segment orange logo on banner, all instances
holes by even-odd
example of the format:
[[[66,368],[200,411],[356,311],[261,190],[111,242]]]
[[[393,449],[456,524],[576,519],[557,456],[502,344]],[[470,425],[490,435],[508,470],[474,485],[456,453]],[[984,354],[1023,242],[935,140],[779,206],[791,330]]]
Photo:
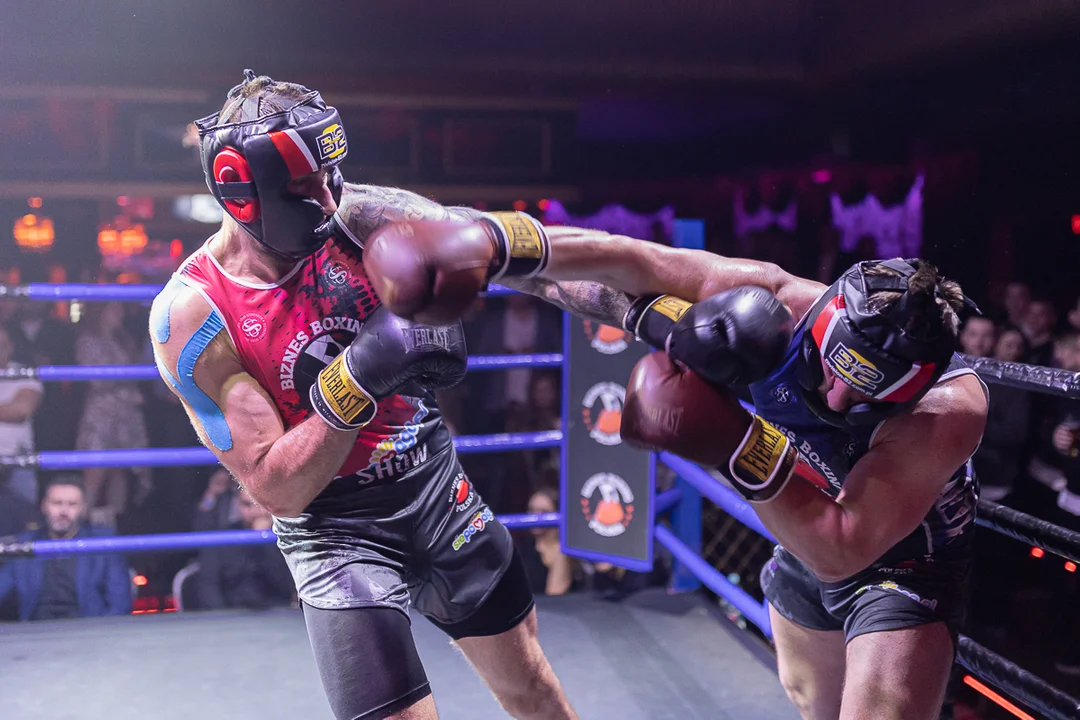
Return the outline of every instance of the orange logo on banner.
[[[584,330],[592,348],[605,355],[613,355],[623,352],[634,338],[631,334],[621,329],[612,326],[599,324],[585,319],[583,326]]]
[[[596,533],[604,537],[613,537],[623,534],[633,519],[634,505],[634,494],[624,479],[612,473],[598,473],[589,478],[582,488],[580,501],[583,513],[591,529]],[[596,494],[600,498],[594,502]]]
[[[625,388],[615,383],[602,382],[594,385],[587,391],[582,401],[582,417],[591,437],[602,445],[613,446],[621,443],[620,431],[622,410],[625,397]]]

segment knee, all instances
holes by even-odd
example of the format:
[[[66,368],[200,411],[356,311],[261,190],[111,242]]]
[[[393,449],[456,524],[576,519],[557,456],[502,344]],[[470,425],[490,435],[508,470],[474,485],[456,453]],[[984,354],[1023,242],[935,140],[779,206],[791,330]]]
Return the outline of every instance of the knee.
[[[524,679],[513,688],[499,694],[498,700],[505,711],[513,717],[519,719],[540,717],[550,712],[552,708],[559,705],[557,688],[552,677],[548,677],[549,673],[544,672],[544,667],[537,667]]]
[[[812,679],[796,673],[781,672],[779,676],[781,684],[789,698],[796,707],[803,718],[809,720],[827,716],[821,712],[822,699]]]

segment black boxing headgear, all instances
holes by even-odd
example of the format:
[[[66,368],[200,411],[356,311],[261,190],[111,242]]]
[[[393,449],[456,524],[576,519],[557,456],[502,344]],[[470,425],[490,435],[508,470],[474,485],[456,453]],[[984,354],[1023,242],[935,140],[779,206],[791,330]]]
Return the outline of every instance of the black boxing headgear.
[[[814,414],[831,425],[841,427],[874,425],[915,405],[934,385],[945,371],[957,346],[956,338],[944,329],[936,337],[929,339],[916,338],[906,330],[910,318],[916,310],[908,285],[909,278],[916,273],[915,260],[897,260],[858,262],[824,293],[807,315],[798,362],[799,385],[803,399]],[[858,404],[843,412],[831,410],[818,392],[824,381],[823,361],[839,380],[876,401]],[[902,296],[890,310],[883,312],[871,311],[868,306],[868,298],[877,291],[897,292]],[[895,270],[899,275],[866,274],[867,267],[879,265]]]
[[[329,184],[335,203],[340,203],[343,181],[338,166],[347,155],[347,142],[337,109],[327,106],[317,91],[310,91],[291,103],[285,110],[259,115],[260,95],[241,100],[239,120],[219,123],[217,113],[196,121],[200,139],[200,153],[207,186],[222,207],[251,235],[273,253],[292,259],[302,258],[318,250],[333,233],[333,219],[326,219],[318,200],[287,192],[287,185],[292,179],[329,168]],[[229,98],[238,98],[243,83],[230,90]],[[256,78],[252,70],[245,70],[245,83]]]

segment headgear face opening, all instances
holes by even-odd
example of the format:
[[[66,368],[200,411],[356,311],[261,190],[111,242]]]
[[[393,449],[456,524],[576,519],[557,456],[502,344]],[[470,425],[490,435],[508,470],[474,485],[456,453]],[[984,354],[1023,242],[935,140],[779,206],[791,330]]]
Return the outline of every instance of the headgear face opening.
[[[254,96],[243,101],[239,121],[218,124],[218,113],[196,121],[200,139],[200,154],[208,188],[223,208],[252,236],[273,253],[291,259],[300,259],[318,250],[333,233],[333,219],[326,218],[318,200],[288,192],[290,180],[328,168],[328,183],[335,203],[340,203],[343,181],[338,166],[347,155],[347,141],[337,110],[326,105],[318,92],[312,91],[295,100],[286,110],[258,116],[259,96]],[[229,92],[229,97],[236,97],[242,85]],[[245,71],[246,81],[254,78],[254,73]]]
[[[798,363],[798,373],[803,399],[814,414],[831,425],[841,427],[874,425],[913,406],[928,392],[944,373],[956,348],[956,340],[947,331],[930,341],[914,338],[904,330],[913,310],[909,302],[908,281],[916,270],[911,261],[898,260],[860,262],[847,271],[820,298],[807,316]],[[818,392],[824,381],[822,359],[836,377],[850,387],[872,398],[874,402],[860,403],[843,412],[832,410]],[[877,291],[899,292],[902,296],[888,314],[870,311],[867,298]],[[866,268],[880,264],[897,271],[899,275],[866,275]]]

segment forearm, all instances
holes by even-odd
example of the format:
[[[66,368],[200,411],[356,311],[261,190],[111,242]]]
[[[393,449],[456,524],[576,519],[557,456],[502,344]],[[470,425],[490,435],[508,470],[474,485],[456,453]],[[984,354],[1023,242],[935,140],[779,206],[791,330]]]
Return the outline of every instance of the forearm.
[[[330,482],[344,463],[356,440],[357,431],[340,431],[332,428],[318,417],[312,416],[275,440],[266,453],[254,463],[248,472],[234,472],[239,482],[260,505],[272,514],[279,517],[294,517],[302,513],[307,506]]]
[[[619,235],[611,235],[601,231],[564,227],[546,228],[551,244],[551,255],[542,277],[555,281],[593,281],[635,297],[647,294],[672,294],[693,303],[720,292],[744,285],[758,285],[778,295],[793,278],[776,266],[755,261],[723,257],[702,251],[672,248]]]
[[[622,327],[623,319],[632,299],[625,293],[597,282],[581,281],[555,281],[542,278],[525,279],[514,277],[505,277],[500,282],[510,288],[539,297],[562,309],[584,318],[596,321],[606,325]]]
[[[801,561],[823,581],[839,581],[868,565],[860,556],[857,542],[852,533],[852,520],[847,509],[804,480],[794,477],[776,498],[768,502],[755,504],[753,508],[763,523],[780,543]]]
[[[347,183],[338,216],[350,234],[362,244],[375,229],[389,223],[409,220],[458,221],[466,222],[479,219],[481,211],[463,207],[447,207],[409,191],[397,188]]]

